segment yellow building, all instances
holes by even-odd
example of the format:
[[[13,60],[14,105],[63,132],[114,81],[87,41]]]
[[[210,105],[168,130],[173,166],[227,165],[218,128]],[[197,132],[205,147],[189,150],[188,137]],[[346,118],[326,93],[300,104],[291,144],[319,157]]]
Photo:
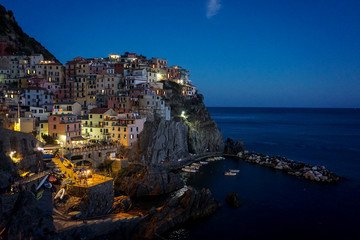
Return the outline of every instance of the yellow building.
[[[83,107],[85,107],[89,105],[95,105],[96,103],[96,75],[90,75],[88,76],[77,76],[75,82],[74,81],[75,93],[76,101],[80,103]]]
[[[39,141],[45,142],[45,140],[41,137],[44,135],[48,135],[48,121],[46,120],[44,121],[40,121],[38,129],[38,137],[37,137]]]
[[[131,114],[121,114],[124,115],[119,118],[115,117],[108,117],[104,120],[107,122],[106,127],[110,137],[110,139],[116,142],[120,142],[124,146],[129,147],[133,146],[138,139],[140,133],[143,129],[146,118],[142,118],[139,116],[131,116]]]
[[[82,135],[87,138],[91,140],[105,140],[110,138],[109,135],[108,131],[105,126],[106,126],[107,122],[105,122],[105,118],[112,116],[116,116],[117,114],[113,109],[109,108],[93,108],[95,109],[91,109],[89,113],[88,118],[80,120],[82,121]]]
[[[64,77],[64,68],[62,64],[60,63],[56,63],[53,61],[41,61],[36,65],[35,70],[36,68],[36,73],[38,76],[46,78],[47,81],[49,82],[53,82],[57,84],[63,83]]]

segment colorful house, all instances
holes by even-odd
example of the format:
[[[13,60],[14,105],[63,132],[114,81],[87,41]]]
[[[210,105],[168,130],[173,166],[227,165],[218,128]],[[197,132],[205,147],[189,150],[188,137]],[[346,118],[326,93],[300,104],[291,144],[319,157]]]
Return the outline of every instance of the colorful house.
[[[73,137],[74,139],[78,139],[81,135],[81,121],[77,121],[77,116],[72,114],[58,114],[56,115],[52,115],[48,117],[48,134],[53,137],[57,139],[60,144],[64,146],[71,146],[73,145],[72,141]]]
[[[83,136],[94,140],[105,140],[110,138],[109,132],[108,131],[105,126],[107,123],[105,122],[105,118],[112,116],[116,116],[117,114],[113,109],[109,108],[94,108],[92,109],[91,109],[87,118],[81,120],[83,128],[82,133]]]

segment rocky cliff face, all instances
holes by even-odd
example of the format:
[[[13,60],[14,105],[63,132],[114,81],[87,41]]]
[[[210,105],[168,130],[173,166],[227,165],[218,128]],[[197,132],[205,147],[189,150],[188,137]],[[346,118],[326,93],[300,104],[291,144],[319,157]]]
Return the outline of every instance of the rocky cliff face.
[[[119,172],[115,180],[114,187],[118,190],[125,193],[130,196],[133,197],[152,196],[159,195],[171,192],[183,187],[184,183],[177,174],[172,173],[161,167],[157,166],[152,166],[130,165],[129,167],[120,171]]]
[[[43,55],[45,60],[53,60],[57,61],[55,57],[46,49],[38,42],[33,38],[29,37],[26,33],[23,32],[21,28],[15,20],[12,11],[8,11],[0,4],[0,41],[4,41],[16,47],[8,47],[7,51],[9,55],[30,55],[34,53],[39,53]]]
[[[0,193],[6,189],[13,183],[15,179],[19,177],[18,173],[18,169],[25,171],[37,171],[44,166],[41,153],[34,151],[39,144],[35,137],[31,134],[13,131],[8,129],[0,128],[0,136],[3,136],[0,140]],[[14,152],[13,156],[17,157],[18,161],[14,163],[9,156],[10,152]]]
[[[3,233],[6,239],[52,239],[55,235],[55,228],[54,228],[52,216],[48,214],[38,207],[38,204],[33,195],[33,194],[27,191],[24,191],[19,194],[11,196],[4,196],[1,198],[3,201],[7,198],[13,198],[13,203],[11,209],[7,209],[8,218],[6,216],[6,224],[2,229],[5,227],[5,232]],[[7,204],[7,208],[11,205]]]
[[[152,239],[178,225],[189,221],[196,220],[212,215],[220,205],[213,197],[209,189],[203,189],[200,191],[190,188],[179,190],[175,196],[169,200],[160,208],[152,210],[149,214],[138,226],[136,233],[135,239],[139,238],[144,239]]]
[[[187,157],[189,152],[188,141],[189,131],[188,127],[185,123],[181,122],[171,121],[166,121],[163,119],[161,120],[157,120],[153,122],[146,122],[144,131],[142,133],[140,142],[141,144],[141,149],[148,163],[154,164],[158,164],[162,162],[171,161],[176,161],[181,158]]]
[[[166,89],[167,95],[166,102],[171,108],[171,113],[172,117],[170,121],[162,119],[155,119],[154,121],[146,122],[143,132],[140,134],[139,149],[142,153],[147,163],[152,164],[164,163],[174,161],[178,161],[178,159],[188,157],[189,153],[196,154],[206,152],[214,152],[223,151],[224,145],[221,132],[209,114],[203,102],[202,95],[197,95],[193,98],[186,98],[181,95],[181,86],[172,82],[164,82],[164,89]],[[180,115],[184,112],[184,116]]]

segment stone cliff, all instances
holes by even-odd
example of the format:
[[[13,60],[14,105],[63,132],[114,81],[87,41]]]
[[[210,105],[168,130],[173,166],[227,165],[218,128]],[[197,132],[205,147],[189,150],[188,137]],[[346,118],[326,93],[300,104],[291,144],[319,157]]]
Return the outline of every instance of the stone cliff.
[[[209,114],[204,104],[202,95],[198,94],[191,98],[182,96],[181,91],[181,86],[173,82],[164,82],[164,88],[167,93],[166,102],[171,108],[171,113],[172,117],[170,121],[163,119],[155,119],[154,121],[146,122],[143,132],[140,135],[138,150],[142,153],[143,159],[150,164],[156,164],[174,161],[178,161],[178,159],[189,157],[189,153],[196,154],[206,152],[219,152],[223,151],[224,145],[221,132]]]
[[[145,219],[139,224],[134,237],[136,239],[153,239],[173,228],[188,221],[200,220],[199,219],[210,216],[217,210],[220,205],[219,202],[214,199],[209,189],[203,189],[198,191],[190,187],[179,190],[174,197],[170,199],[161,207],[157,209],[153,209]]]
[[[32,134],[18,132],[2,128],[0,128],[0,136],[2,136],[0,143],[0,193],[3,191],[8,189],[15,179],[19,177],[18,170],[27,171],[37,171],[43,168],[44,164],[42,158],[42,154],[36,151],[36,147],[40,144]],[[14,160],[13,162],[9,156],[12,151],[13,153]]]
[[[159,195],[171,192],[181,188],[184,184],[178,175],[167,171],[167,170],[159,166],[144,166],[132,164],[127,168],[120,170],[114,183],[114,187],[118,190],[125,193],[130,196],[133,197],[152,196]]]

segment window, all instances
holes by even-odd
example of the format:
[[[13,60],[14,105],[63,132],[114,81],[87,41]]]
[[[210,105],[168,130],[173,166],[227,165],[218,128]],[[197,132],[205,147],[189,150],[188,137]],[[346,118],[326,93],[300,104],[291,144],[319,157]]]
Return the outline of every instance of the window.
[[[100,118],[102,118],[102,115],[100,115]]]
[[[124,134],[124,139],[126,139],[126,134]]]
[[[43,128],[43,124],[41,124],[40,127]]]
[[[90,132],[92,132],[92,128],[90,128]]]
[[[54,117],[53,120],[56,121],[56,117]]]
[[[130,136],[130,139],[133,139],[134,137],[134,135],[132,133]]]
[[[54,124],[53,129],[56,129],[56,125],[55,126]]]
[[[126,132],[126,128],[124,128],[124,132]]]
[[[90,118],[92,118],[92,115],[90,115]]]
[[[132,126],[130,129],[131,133],[133,130]]]

